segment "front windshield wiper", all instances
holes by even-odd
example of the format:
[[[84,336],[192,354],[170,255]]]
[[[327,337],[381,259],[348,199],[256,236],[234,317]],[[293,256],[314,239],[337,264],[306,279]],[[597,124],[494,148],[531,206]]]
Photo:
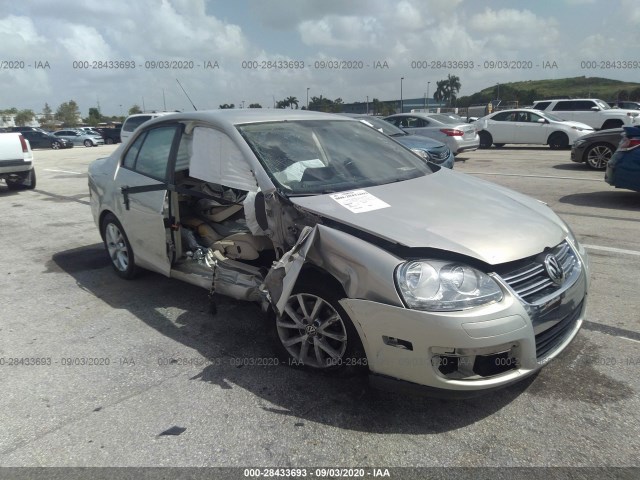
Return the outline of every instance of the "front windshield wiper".
[[[398,132],[390,135],[392,137],[401,136],[405,136],[410,134],[406,132]]]

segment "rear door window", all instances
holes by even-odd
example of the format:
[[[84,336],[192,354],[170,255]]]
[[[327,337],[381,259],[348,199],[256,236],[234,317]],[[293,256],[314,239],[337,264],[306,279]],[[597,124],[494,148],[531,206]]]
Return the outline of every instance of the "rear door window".
[[[130,168],[144,175],[160,180],[165,180],[167,177],[167,168],[172,147],[176,133],[179,127],[176,125],[171,125],[152,129],[140,136],[132,146],[128,150],[124,159],[123,166]]]

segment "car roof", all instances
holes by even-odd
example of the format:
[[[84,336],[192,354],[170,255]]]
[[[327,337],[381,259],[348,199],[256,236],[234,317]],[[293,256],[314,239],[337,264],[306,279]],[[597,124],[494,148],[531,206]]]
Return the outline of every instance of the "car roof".
[[[200,122],[229,127],[245,124],[254,123],[275,122],[305,120],[322,120],[355,121],[351,118],[335,114],[303,110],[269,109],[222,109],[220,110],[211,110],[188,112],[183,112],[160,116],[145,122],[145,126],[174,120],[199,123]]]

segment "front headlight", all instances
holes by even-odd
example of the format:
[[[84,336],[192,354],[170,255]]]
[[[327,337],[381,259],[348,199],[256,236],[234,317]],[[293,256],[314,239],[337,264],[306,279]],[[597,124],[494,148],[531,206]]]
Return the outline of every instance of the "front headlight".
[[[396,281],[402,298],[410,308],[429,311],[449,311],[462,310],[483,305],[501,300],[503,296],[502,291],[496,282],[483,272],[463,264],[436,260],[410,261],[399,266],[396,270]]]
[[[422,158],[426,160],[430,160],[430,156],[424,151],[419,149],[411,149],[412,152],[416,154]]]
[[[574,146],[577,147],[581,146],[582,145],[587,141],[583,140],[577,140],[574,142]]]

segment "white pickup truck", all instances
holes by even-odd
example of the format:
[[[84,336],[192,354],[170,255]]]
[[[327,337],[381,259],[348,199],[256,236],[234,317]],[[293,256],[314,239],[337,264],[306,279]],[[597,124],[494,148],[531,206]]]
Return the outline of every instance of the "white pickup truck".
[[[19,133],[11,132],[13,133],[0,133],[0,178],[5,180],[9,189],[13,190],[24,189],[33,189],[36,185],[36,175],[33,165],[33,154],[28,141]]]

